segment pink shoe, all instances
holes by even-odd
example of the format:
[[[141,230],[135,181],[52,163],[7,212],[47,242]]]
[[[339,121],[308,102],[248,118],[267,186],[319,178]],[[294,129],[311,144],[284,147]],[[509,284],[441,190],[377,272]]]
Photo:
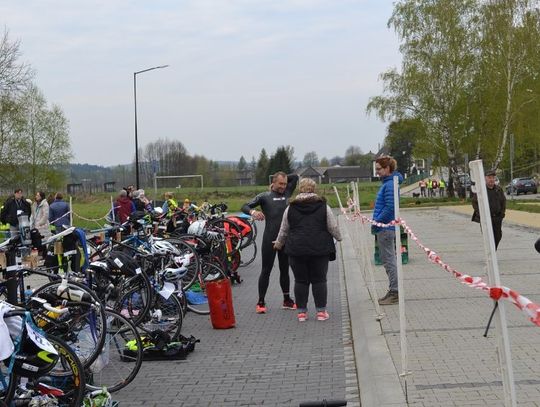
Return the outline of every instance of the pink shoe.
[[[307,313],[301,312],[297,314],[298,320],[300,322],[305,322],[307,319],[308,318]]]
[[[329,314],[326,310],[324,311],[317,312],[317,320],[320,321],[324,321],[328,319],[329,319]]]

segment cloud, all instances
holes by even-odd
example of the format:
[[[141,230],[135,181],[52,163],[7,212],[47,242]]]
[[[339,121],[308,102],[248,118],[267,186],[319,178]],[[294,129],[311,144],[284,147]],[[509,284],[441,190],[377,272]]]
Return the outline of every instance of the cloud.
[[[30,62],[37,71],[36,81],[50,101],[61,105],[70,121],[73,147],[76,161],[109,164],[130,161],[133,136],[133,72],[157,65],[170,64],[169,68],[138,75],[138,97],[141,143],[163,136],[179,137],[193,154],[202,154],[212,159],[239,159],[238,145],[243,145],[244,156],[257,156],[263,146],[270,152],[283,143],[293,145],[300,156],[307,136],[311,141],[306,151],[316,150],[320,157],[342,154],[349,145],[358,145],[365,151],[375,148],[384,136],[385,125],[365,115],[365,105],[369,97],[380,93],[379,72],[400,63],[396,37],[385,27],[392,8],[391,1],[371,0],[172,0],[155,2],[126,0],[81,2],[44,0],[20,2],[2,2],[0,12],[12,38],[20,38],[24,61]],[[96,149],[96,145],[109,147],[104,151]],[[120,156],[116,152],[122,149],[129,152]]]

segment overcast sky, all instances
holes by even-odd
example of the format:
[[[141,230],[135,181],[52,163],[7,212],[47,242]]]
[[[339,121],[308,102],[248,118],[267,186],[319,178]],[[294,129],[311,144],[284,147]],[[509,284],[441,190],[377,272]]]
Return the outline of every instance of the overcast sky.
[[[280,145],[293,145],[296,159],[301,160],[308,151],[316,151],[319,157],[343,156],[348,146],[357,145],[364,151],[375,151],[383,140],[387,125],[364,112],[369,97],[380,94],[382,89],[378,76],[383,71],[400,65],[397,36],[386,25],[392,11],[392,0],[180,0],[158,1],[97,0],[89,1],[5,0],[0,3],[0,24],[8,28],[11,40],[21,40],[22,60],[31,64],[36,72],[36,81],[49,102],[60,105],[69,119],[74,162],[107,165],[129,163],[134,155],[134,117],[133,72],[160,65],[171,66],[137,75],[138,136],[140,146],[159,138],[179,139],[191,154],[203,155],[209,159],[238,161],[242,154],[248,161],[258,157],[263,146],[270,155]]]

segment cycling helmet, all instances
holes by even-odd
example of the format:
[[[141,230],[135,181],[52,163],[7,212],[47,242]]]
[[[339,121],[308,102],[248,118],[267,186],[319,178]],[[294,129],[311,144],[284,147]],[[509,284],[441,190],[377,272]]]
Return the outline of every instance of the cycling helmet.
[[[34,343],[34,342],[27,334],[20,349],[14,357],[13,372],[23,377],[34,378],[40,377],[52,370],[58,361],[59,357],[58,353],[54,353],[43,349]],[[52,348],[52,344],[49,342],[47,347]],[[44,339],[42,336],[40,339]]]
[[[152,246],[153,252],[164,255],[168,254],[179,255],[180,253],[178,249],[173,245],[169,242],[164,240],[158,240],[153,242]]]
[[[202,236],[205,234],[206,222],[207,221],[201,220],[197,220],[192,223],[191,224],[188,229],[188,234],[194,234],[192,235]]]
[[[96,272],[101,273],[109,273],[110,271],[108,266],[106,262],[104,261],[95,261],[90,263],[89,268],[90,269]]]
[[[185,267],[182,267],[178,268],[167,268],[161,272],[161,275],[164,281],[172,282],[176,282],[184,277],[188,269]]]

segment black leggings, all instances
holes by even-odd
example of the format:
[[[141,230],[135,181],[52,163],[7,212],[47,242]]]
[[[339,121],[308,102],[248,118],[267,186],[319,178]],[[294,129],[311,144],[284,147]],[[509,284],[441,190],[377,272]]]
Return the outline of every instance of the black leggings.
[[[259,295],[259,301],[264,301],[269,284],[270,276],[274,263],[276,252],[273,248],[272,239],[268,239],[264,238],[261,248],[262,262],[262,267],[258,283]],[[288,294],[290,289],[289,266],[289,260],[287,255],[282,250],[277,252],[280,272],[280,285],[284,294]]]
[[[318,312],[326,309],[327,301],[327,275],[329,259],[328,255],[325,256],[290,256],[289,259],[295,280],[295,285],[294,289],[295,295],[295,300],[299,311],[306,311],[309,294],[309,286],[311,283],[315,305]]]

